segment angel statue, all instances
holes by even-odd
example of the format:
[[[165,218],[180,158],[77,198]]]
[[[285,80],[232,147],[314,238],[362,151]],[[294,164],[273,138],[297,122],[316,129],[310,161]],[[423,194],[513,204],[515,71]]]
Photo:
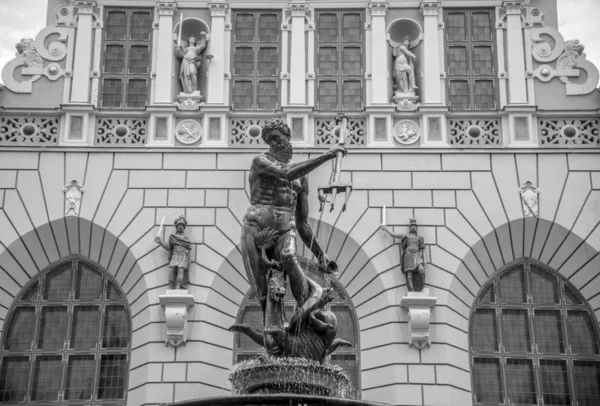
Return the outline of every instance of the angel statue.
[[[208,42],[206,32],[202,31],[200,34],[200,39],[198,43],[193,35],[189,37],[187,43],[180,40],[175,49],[175,52],[178,58],[182,59],[180,73],[180,79],[185,93],[192,93],[198,89],[198,73],[201,62],[202,52],[206,49]]]
[[[394,89],[396,92],[407,93],[414,93],[414,89],[417,89],[414,70],[414,63],[416,56],[410,51],[411,45],[410,37],[406,36],[401,44],[390,41],[393,47],[394,65],[393,69]]]

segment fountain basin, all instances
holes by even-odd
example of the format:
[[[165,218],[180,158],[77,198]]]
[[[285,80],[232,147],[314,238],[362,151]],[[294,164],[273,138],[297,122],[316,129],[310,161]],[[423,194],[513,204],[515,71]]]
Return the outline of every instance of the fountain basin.
[[[269,394],[267,395],[251,395],[231,396],[215,397],[185,401],[173,403],[169,406],[279,406],[283,405],[287,406],[291,405],[314,406],[389,406],[385,404],[349,399],[341,399],[322,396],[306,395],[282,394]]]

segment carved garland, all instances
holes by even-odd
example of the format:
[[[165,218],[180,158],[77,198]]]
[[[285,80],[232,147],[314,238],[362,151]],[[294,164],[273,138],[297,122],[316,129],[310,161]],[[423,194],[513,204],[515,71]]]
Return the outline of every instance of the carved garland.
[[[578,145],[583,146],[600,146],[600,119],[539,119],[538,124],[540,131],[540,144],[546,146]]]
[[[502,146],[500,119],[452,119],[448,120],[449,136],[449,141],[451,145],[477,145]]]
[[[337,144],[339,137],[339,127],[336,123],[335,119],[315,119],[316,134],[315,135],[315,145],[332,145]],[[365,130],[366,120],[363,118],[350,118],[348,121],[345,140],[347,145],[354,146],[362,146],[366,145],[366,134]]]
[[[137,119],[133,119],[117,118],[113,119],[107,118],[98,118],[97,122],[95,142],[98,145],[129,144],[139,144],[141,145],[146,143],[147,127],[147,119],[143,118]]]
[[[0,117],[0,144],[17,144],[21,145],[38,144],[57,144],[60,129],[59,125],[60,119],[57,117]]]

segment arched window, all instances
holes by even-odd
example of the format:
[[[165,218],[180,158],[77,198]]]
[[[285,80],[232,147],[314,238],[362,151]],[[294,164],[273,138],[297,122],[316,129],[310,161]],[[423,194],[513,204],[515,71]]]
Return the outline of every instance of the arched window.
[[[353,345],[349,348],[340,348],[330,355],[329,362],[340,366],[351,378],[356,389],[357,398],[360,393],[360,374],[359,353],[360,349],[357,318],[352,304],[348,295],[335,278],[329,278],[329,287],[334,288],[334,300],[328,305],[331,311],[336,315],[338,322],[337,338],[345,339]],[[262,329],[262,313],[255,290],[251,288],[240,308],[236,323],[248,325],[255,328]],[[235,333],[234,340],[234,363],[254,358],[259,355],[264,353],[264,349],[243,334]],[[297,258],[300,264],[310,278],[324,287],[327,282],[318,274],[316,264],[303,258]],[[284,303],[287,320],[290,321],[296,309],[296,304],[288,284],[286,295],[284,299]]]
[[[594,316],[586,302],[572,286],[559,274],[534,261],[527,259],[510,266],[505,270],[498,272],[483,289],[476,300],[471,316],[470,334],[471,370],[474,405],[564,405],[591,406],[600,405],[600,360],[598,327]]]
[[[33,280],[18,296],[6,320],[0,350],[0,404],[50,404],[57,405],[80,404],[91,405],[125,405],[129,364],[130,336],[130,313],[120,289],[108,274],[80,257],[71,257],[53,266]]]

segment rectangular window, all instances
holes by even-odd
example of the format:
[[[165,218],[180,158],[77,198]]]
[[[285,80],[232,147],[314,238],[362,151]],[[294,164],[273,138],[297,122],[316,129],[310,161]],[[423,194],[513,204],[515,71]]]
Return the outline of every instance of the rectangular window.
[[[494,17],[493,10],[446,10],[445,15],[445,43],[447,71],[448,102],[452,110],[492,110],[496,108],[496,66],[494,33]]]
[[[234,12],[233,19],[234,27],[233,32],[232,59],[233,63],[232,72],[232,108],[236,110],[273,110],[279,107],[279,92],[280,46],[281,39],[280,30],[280,12],[266,10],[261,12],[241,11]]]
[[[364,17],[361,11],[319,11],[317,15],[316,40],[316,88],[318,110],[336,111],[359,110],[363,109],[364,91]]]
[[[144,108],[148,101],[150,75],[153,9],[119,9],[107,8],[104,16],[103,57],[101,71],[101,108]]]

